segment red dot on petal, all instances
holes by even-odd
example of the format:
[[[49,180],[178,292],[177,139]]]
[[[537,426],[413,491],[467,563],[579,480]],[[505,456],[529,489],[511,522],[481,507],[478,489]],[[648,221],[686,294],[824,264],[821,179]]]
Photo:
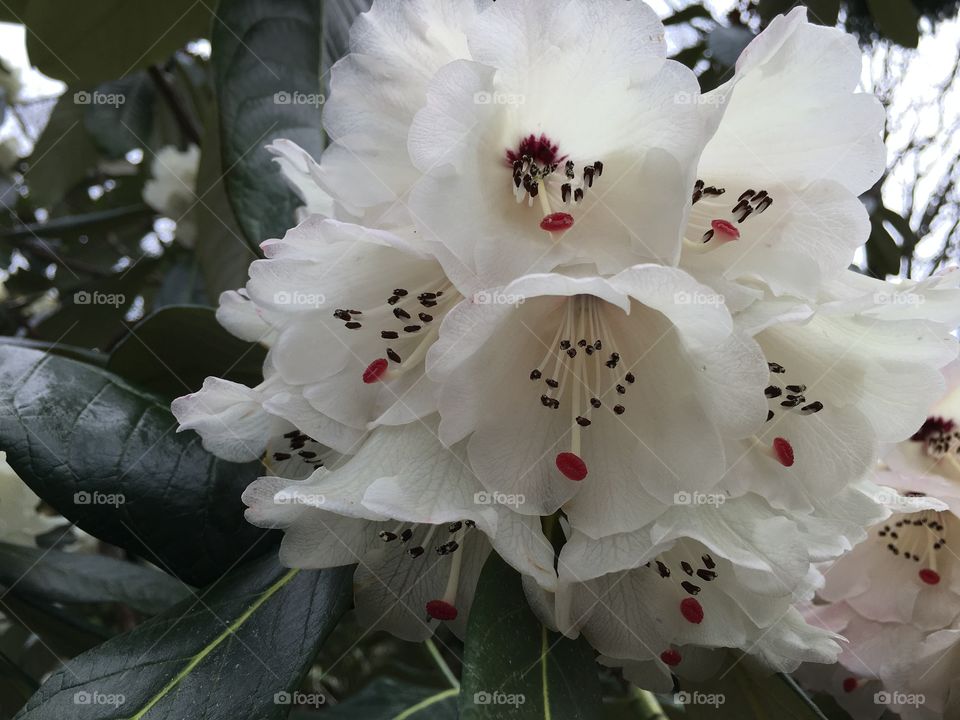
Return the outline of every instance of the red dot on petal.
[[[379,358],[371,363],[365,370],[363,374],[363,382],[366,384],[372,384],[380,380],[387,370],[388,366],[388,361],[383,358]]]
[[[926,584],[935,585],[939,583],[941,579],[940,574],[930,568],[920,569],[918,574],[921,580]]]
[[[681,613],[686,620],[693,624],[699,624],[703,621],[704,615],[704,611],[700,603],[695,598],[684,598],[680,604],[680,609]]]
[[[431,618],[442,621],[450,621],[456,619],[458,612],[456,607],[449,603],[443,600],[432,600],[426,603],[426,611]]]
[[[794,452],[791,444],[784,438],[778,437],[773,440],[773,449],[775,456],[779,463],[786,467],[791,467],[794,463]]]
[[[676,649],[669,649],[661,652],[660,658],[667,666],[674,667],[679,665],[682,659],[681,655]]]
[[[727,237],[730,239],[739,239],[741,231],[728,221],[720,219],[716,219],[711,222],[711,226],[716,233]]]
[[[853,677],[848,677],[843,680],[842,687],[845,692],[849,693],[857,689],[858,685],[858,680]]]
[[[583,460],[577,455],[571,452],[563,452],[556,455],[556,466],[564,476],[573,481],[582,481],[588,474],[587,467]]]
[[[541,221],[540,226],[543,230],[554,233],[564,232],[574,225],[574,220],[573,216],[567,213],[557,212],[545,216]]]

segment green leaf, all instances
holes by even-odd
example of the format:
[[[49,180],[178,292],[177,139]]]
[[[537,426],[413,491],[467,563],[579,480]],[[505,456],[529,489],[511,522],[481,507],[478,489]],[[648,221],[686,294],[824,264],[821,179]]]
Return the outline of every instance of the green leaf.
[[[321,643],[349,605],[352,568],[317,571],[287,570],[271,557],[241,567],[194,598],[189,599],[131,631],[73,659],[44,683],[16,718],[20,720],[60,720],[64,718],[104,720],[122,717],[132,720],[179,720],[202,717],[206,720],[235,720],[239,718],[278,720],[290,712],[287,696],[297,689]]]
[[[224,0],[220,3],[212,35],[212,61],[215,72],[217,97],[220,109],[221,149],[230,202],[248,242],[253,248],[266,239],[280,236],[294,224],[294,211],[301,203],[285,182],[264,146],[278,138],[290,139],[318,158],[323,146],[323,133],[321,125],[321,4],[315,0]]]
[[[728,658],[713,679],[702,683],[680,682],[679,692],[673,696],[684,706],[684,717],[690,720],[767,720],[772,717],[781,720],[827,720],[810,699],[789,676],[765,674],[759,671],[752,660],[729,653]]]
[[[457,720],[457,689],[451,688],[444,689],[428,688],[403,683],[391,678],[380,677],[376,679],[360,692],[325,711],[322,716],[329,720],[431,720]],[[289,720],[307,720],[317,716],[293,712]]]
[[[175,433],[176,423],[165,402],[132,386],[104,369],[30,349],[0,345],[0,449],[7,451],[7,462],[43,500],[88,532],[105,541],[130,550],[190,584],[203,585],[243,558],[270,550],[264,532],[245,522],[239,493],[260,473],[260,463],[238,464],[224,462],[206,452],[194,432]]]
[[[909,0],[867,0],[867,6],[879,30],[888,38],[905,47],[917,48],[919,40],[919,13]]]
[[[549,631],[538,622],[527,604],[519,575],[495,554],[491,554],[482,572],[468,623],[459,707],[462,720],[500,719],[506,716],[515,719],[585,720],[602,716],[602,700],[596,664],[591,649],[583,638],[574,641]]]
[[[64,357],[99,366],[104,366],[108,359],[107,355],[93,351],[68,345],[14,337],[2,336],[0,340],[0,344],[32,349]]]
[[[133,328],[111,353],[107,368],[132,383],[170,399],[198,390],[207,376],[221,377],[250,386],[258,385],[263,380],[262,371],[266,350],[263,346],[237,339],[217,322],[214,309],[194,306],[172,306],[155,312]]]
[[[197,181],[197,194],[200,200],[191,207],[187,214],[186,222],[192,223],[197,227],[195,255],[210,301],[215,301],[223,291],[237,289],[245,284],[250,263],[260,257],[259,247],[251,247],[239,225],[227,194],[227,182],[221,166],[221,149],[219,119],[216,102],[211,102],[205,114],[204,135]],[[276,177],[275,182],[283,184],[282,178]]]
[[[167,0],[163,3],[144,0],[100,0],[96,3],[84,2],[63,3],[58,0],[30,0],[24,19],[28,29],[27,48],[31,63],[45,74],[68,83],[88,86],[128,75],[134,71],[165,59],[190,40],[207,36],[210,19],[210,12],[208,3],[189,0]]]
[[[115,98],[117,102],[92,102],[86,106],[84,121],[86,129],[101,151],[109,158],[121,158],[131,149],[144,147],[147,143],[153,126],[156,93],[154,83],[146,72],[141,71],[114,81],[99,85],[89,97],[94,98]]]
[[[99,155],[84,126],[84,114],[85,106],[74,102],[74,91],[69,87],[56,103],[47,123],[27,161],[28,167],[25,176],[33,200],[38,206],[54,207],[62,198],[65,193],[83,180],[99,159]]]
[[[0,585],[15,589],[19,596],[64,604],[119,602],[145,613],[154,614],[166,609],[183,599],[189,590],[180,582],[155,570],[139,565],[100,555],[84,555],[59,551],[0,543]]]

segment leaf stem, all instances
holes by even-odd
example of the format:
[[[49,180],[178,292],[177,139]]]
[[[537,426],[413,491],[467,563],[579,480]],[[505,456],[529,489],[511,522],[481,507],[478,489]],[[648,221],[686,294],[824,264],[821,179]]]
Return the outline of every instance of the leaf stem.
[[[459,690],[460,683],[448,665],[431,637],[425,641],[425,645],[438,667],[450,684],[453,689]]]

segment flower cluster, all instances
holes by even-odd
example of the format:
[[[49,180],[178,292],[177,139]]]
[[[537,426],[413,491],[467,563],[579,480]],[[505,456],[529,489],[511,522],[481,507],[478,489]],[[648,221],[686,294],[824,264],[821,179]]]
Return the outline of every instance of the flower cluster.
[[[890,494],[884,499],[892,514],[869,529],[869,538],[823,569],[825,582],[806,614],[811,621],[843,633],[848,640],[836,667],[829,670],[804,668],[803,676],[811,687],[830,692],[857,717],[878,718],[889,708],[908,720],[954,717],[960,710],[960,691],[955,680],[960,664],[960,561],[951,544],[960,532],[960,366],[954,364],[946,372],[952,390],[931,408],[929,417],[914,435],[890,449],[877,481],[902,492],[903,496]]]
[[[218,319],[237,336],[270,346],[262,384],[252,389],[214,378],[173,405],[182,428],[198,430],[208,450],[233,461],[261,458],[268,472],[244,494],[251,523],[285,529],[280,558],[291,567],[320,568],[357,563],[354,601],[364,621],[408,639],[427,638],[443,621],[462,633],[481,566],[492,549],[523,574],[530,602],[545,623],[573,637],[581,632],[610,664],[625,666],[646,688],[670,687],[670,676],[694,674],[703,648],[739,648],[779,671],[835,659],[840,649],[832,632],[807,623],[794,605],[813,596],[820,577],[815,564],[837,557],[866,536],[865,528],[888,513],[866,476],[881,444],[910,437],[943,387],[939,372],[957,353],[950,331],[960,319],[956,282],[950,277],[893,286],[847,270],[871,225],[858,198],[884,171],[883,110],[874,97],[856,93],[861,55],[853,38],[807,22],[803,8],[778,18],[745,49],[729,82],[702,97],[694,73],[666,57],[663,26],[646,4],[619,0],[376,0],[351,31],[351,52],[334,67],[323,120],[331,143],[318,162],[286,140],[270,147],[304,202],[300,223],[281,239],[268,239],[244,289],[222,296]]]

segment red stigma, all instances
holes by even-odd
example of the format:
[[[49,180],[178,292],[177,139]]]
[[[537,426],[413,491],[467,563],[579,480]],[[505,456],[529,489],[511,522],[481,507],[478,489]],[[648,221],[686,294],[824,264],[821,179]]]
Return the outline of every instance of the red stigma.
[[[717,233],[726,236],[731,239],[735,240],[740,238],[740,230],[728,221],[720,219],[716,219],[711,222],[711,228]]]
[[[364,384],[372,384],[378,382],[386,372],[388,367],[388,361],[383,358],[379,358],[371,363],[365,370],[362,375]]]
[[[778,437],[773,440],[773,451],[778,462],[785,467],[790,467],[795,463],[794,455],[794,451],[791,444],[785,438]]]
[[[853,677],[848,677],[843,680],[842,687],[845,692],[849,693],[854,691],[858,686],[858,680]]]
[[[679,665],[682,659],[681,654],[676,650],[671,648],[664,651],[660,654],[660,658],[667,666],[674,667]]]
[[[699,624],[703,621],[704,615],[704,611],[701,605],[696,599],[687,597],[680,602],[680,609],[681,613],[686,620],[693,624]]]
[[[941,578],[938,572],[928,568],[919,570],[918,577],[925,583],[931,585],[935,585],[939,583]]]
[[[566,231],[574,225],[574,219],[572,215],[562,212],[557,212],[545,216],[541,221],[540,228],[551,233],[557,233]]]
[[[556,455],[556,466],[564,476],[573,481],[582,481],[588,474],[587,467],[583,460],[577,455],[571,452],[563,452]]]
[[[451,621],[457,618],[458,612],[457,608],[451,604],[443,600],[431,600],[426,603],[426,611],[431,618],[442,621]]]

